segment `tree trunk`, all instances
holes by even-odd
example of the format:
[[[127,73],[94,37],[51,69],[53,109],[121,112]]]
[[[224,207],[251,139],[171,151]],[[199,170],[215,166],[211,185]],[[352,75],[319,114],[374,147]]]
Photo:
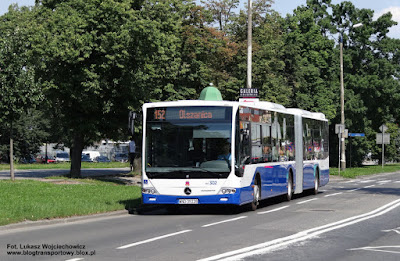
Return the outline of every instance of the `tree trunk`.
[[[13,139],[11,136],[10,141],[10,172],[11,180],[13,181],[15,180],[14,169],[14,161],[13,156],[14,158],[13,151]]]
[[[71,167],[70,172],[71,178],[81,178],[81,157],[83,149],[84,144],[82,135],[77,134],[74,138],[73,144],[71,148]]]
[[[13,141],[13,114],[11,114],[11,120],[10,137],[10,172],[11,180],[14,181],[15,179],[14,166],[14,162]]]

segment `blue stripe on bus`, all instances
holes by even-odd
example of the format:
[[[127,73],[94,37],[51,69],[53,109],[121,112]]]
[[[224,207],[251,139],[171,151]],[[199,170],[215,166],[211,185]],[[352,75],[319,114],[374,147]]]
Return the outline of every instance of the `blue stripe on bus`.
[[[241,188],[236,190],[236,193],[232,194],[207,195],[201,196],[184,196],[164,195],[160,195],[142,194],[142,200],[143,204],[179,204],[179,199],[198,199],[198,204],[232,204],[239,205],[251,202],[252,200],[252,190],[251,186],[249,187]]]

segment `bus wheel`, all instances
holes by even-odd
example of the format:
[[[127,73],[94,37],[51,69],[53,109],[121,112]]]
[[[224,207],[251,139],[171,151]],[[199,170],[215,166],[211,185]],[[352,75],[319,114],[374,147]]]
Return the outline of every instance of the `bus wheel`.
[[[288,182],[287,187],[287,191],[286,200],[289,201],[292,199],[293,193],[294,192],[293,185],[293,176],[291,172],[289,172]]]
[[[314,195],[317,195],[318,194],[319,186],[319,171],[317,168],[316,171],[314,181],[314,186],[313,191],[312,189]]]
[[[257,178],[254,179],[253,192],[253,202],[252,200],[250,207],[251,205],[251,210],[254,211],[256,210],[259,204],[260,199],[261,197],[260,192],[261,194],[261,184],[257,184],[259,183]]]

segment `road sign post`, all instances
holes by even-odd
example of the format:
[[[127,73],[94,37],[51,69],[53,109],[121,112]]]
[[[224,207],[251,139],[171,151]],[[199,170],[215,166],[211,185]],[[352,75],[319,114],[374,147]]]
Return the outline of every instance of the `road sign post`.
[[[338,134],[339,141],[339,145],[338,170],[338,174],[340,177],[341,163],[343,160],[345,163],[345,154],[343,153],[344,151],[342,147],[345,143],[343,142],[345,138],[344,131],[345,133],[345,125],[343,124],[336,124],[335,127],[335,133]]]
[[[388,129],[388,127],[384,124],[379,127],[380,132],[381,131],[383,132],[381,133],[377,133],[376,136],[376,144],[382,144],[382,169],[384,166],[384,144],[390,144],[390,134],[385,134],[385,133]]]

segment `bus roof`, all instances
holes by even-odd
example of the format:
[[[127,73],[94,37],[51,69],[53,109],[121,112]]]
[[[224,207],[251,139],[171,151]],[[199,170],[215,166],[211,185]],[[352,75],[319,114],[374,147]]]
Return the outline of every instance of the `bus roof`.
[[[226,101],[224,100],[220,101],[200,100],[180,100],[176,101],[168,101],[162,102],[146,103],[143,105],[143,109],[159,107],[167,107],[190,106],[227,106],[236,107],[240,106],[251,107],[257,109],[261,109],[279,112],[294,115],[299,115],[303,117],[308,118],[325,121],[327,120],[324,114],[319,112],[312,112],[296,108],[286,108],[282,105],[266,101],[260,101],[256,100],[252,101]]]

